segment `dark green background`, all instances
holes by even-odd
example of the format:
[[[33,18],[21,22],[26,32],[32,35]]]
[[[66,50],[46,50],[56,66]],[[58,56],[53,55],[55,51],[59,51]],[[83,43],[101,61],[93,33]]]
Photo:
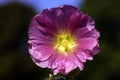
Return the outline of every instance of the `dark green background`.
[[[49,69],[43,69],[36,66],[31,59],[27,49],[28,45],[27,42],[28,38],[27,34],[28,28],[29,23],[32,17],[36,14],[35,10],[25,5],[20,4],[16,3],[11,3],[11,4],[0,6],[0,80],[46,80],[50,71]],[[120,0],[85,0],[85,2],[84,3],[80,9],[91,16],[95,21],[96,23],[96,28],[100,31],[101,35],[100,39],[99,37],[101,50],[100,54],[96,55],[93,61],[87,61],[87,63],[85,63],[85,67],[83,71],[82,71],[76,76],[74,80],[120,80],[120,31]]]

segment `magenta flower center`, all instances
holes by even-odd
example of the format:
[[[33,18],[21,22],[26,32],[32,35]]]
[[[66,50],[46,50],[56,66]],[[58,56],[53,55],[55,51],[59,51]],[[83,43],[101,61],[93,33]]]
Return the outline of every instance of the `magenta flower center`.
[[[60,34],[57,36],[57,40],[55,48],[60,52],[66,54],[67,54],[72,51],[74,50],[72,49],[74,49],[76,45],[75,41],[72,36],[71,36],[68,34]]]

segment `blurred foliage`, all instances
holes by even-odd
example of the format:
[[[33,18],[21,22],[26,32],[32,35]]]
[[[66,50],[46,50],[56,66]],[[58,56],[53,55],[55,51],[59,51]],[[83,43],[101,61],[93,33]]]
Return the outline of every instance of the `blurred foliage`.
[[[9,49],[11,47],[7,45],[11,45],[15,47],[19,45],[18,43],[22,41],[20,40],[21,38],[22,37],[27,35],[26,31],[28,27],[27,27],[30,20],[34,14],[35,14],[33,10],[31,10],[31,8],[26,7],[28,6],[17,4],[18,3],[13,3],[8,5],[2,6],[0,6],[0,48],[3,48],[8,46]]]
[[[29,22],[36,13],[35,12],[32,8],[25,5],[20,4],[16,3],[12,3],[2,6],[0,6],[0,80],[29,80],[48,80],[48,78],[50,71],[49,69],[42,69],[36,66],[32,61],[28,52],[27,45],[27,34]],[[119,6],[120,1],[118,0],[86,0],[81,8],[82,11],[90,15],[96,22],[96,28],[101,32],[100,43],[101,50],[100,54],[96,55],[93,61],[89,61],[85,63],[85,67],[83,71],[81,71],[77,76],[76,75],[74,80],[119,80],[120,78],[119,74],[120,74],[120,25],[120,9],[119,11],[120,4]],[[74,70],[76,71],[71,72],[70,76],[74,75],[78,70]]]
[[[16,3],[11,3],[6,5],[0,6],[0,80],[23,80],[27,79],[32,80],[43,77],[45,76],[43,75],[50,71],[47,70],[38,68],[32,61],[28,52],[27,40],[28,40],[27,34],[28,28],[30,21],[35,14],[36,14],[34,10],[32,8],[22,4]],[[38,76],[41,75],[42,73],[42,76]],[[46,73],[43,73],[44,72]]]

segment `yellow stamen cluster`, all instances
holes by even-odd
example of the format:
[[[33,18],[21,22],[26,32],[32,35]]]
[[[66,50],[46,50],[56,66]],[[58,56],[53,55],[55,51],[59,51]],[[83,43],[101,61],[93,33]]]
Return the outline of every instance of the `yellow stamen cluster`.
[[[57,40],[57,42],[55,48],[59,51],[65,54],[66,54],[73,50],[73,49],[76,45],[74,39],[73,41],[73,37],[72,37],[68,34],[60,34],[62,35],[58,35]]]

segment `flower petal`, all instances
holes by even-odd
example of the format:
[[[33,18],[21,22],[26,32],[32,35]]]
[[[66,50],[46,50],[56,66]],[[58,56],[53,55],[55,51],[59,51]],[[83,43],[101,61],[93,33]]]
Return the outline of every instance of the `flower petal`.
[[[36,62],[36,59],[32,59],[36,65],[42,68],[48,68],[49,61],[48,60],[44,61],[37,60]]]
[[[81,70],[85,69],[84,68],[84,65],[82,61],[81,62],[81,57],[80,59],[76,56],[75,52],[74,54],[71,58],[71,60],[74,64],[75,65]]]
[[[52,19],[48,17],[47,14],[39,14],[35,16],[32,20],[32,22],[36,23],[36,27],[43,31],[44,32],[48,32],[48,33],[53,35],[57,30],[56,29],[52,20],[50,20]],[[34,26],[35,26],[35,25],[34,24]]]
[[[40,29],[36,26],[38,26],[35,21],[31,21],[33,22],[30,24],[28,35],[29,33],[29,38],[28,42],[30,45],[31,46],[37,44],[41,44],[39,45],[44,44],[50,44],[51,42],[51,38],[54,36],[50,34],[47,32],[43,32],[45,31]]]
[[[78,37],[76,38],[85,38],[89,37],[97,39],[100,35],[100,33],[95,29],[90,30],[92,31],[87,30],[89,29],[85,27],[83,28],[77,29],[74,34]]]
[[[55,66],[57,66],[53,68],[53,67],[52,68],[54,75],[56,75],[58,73],[67,74],[76,68],[77,66],[74,64],[73,59],[69,58],[71,57],[68,58],[64,56],[59,56],[53,61],[53,65],[51,66]]]
[[[58,30],[64,28],[65,27],[64,20],[64,14],[60,8],[52,8],[49,10],[47,9],[42,12],[42,16],[43,15],[52,21],[53,25],[51,28],[52,30],[54,28]]]
[[[88,60],[93,60],[93,54],[88,50],[80,50],[76,51],[76,54],[75,55],[79,61],[85,63],[87,59]]]
[[[70,32],[74,32],[74,31],[79,28],[86,27],[90,32],[93,28],[94,30],[95,24],[95,23],[93,19],[88,16],[88,15],[83,13],[82,11],[78,11],[76,10],[70,17],[70,19],[68,23],[68,28],[73,31]]]
[[[65,62],[65,74],[67,74],[76,68],[77,68],[77,65],[73,64],[75,63],[71,61],[73,60],[68,60],[66,61]]]
[[[95,46],[92,51],[92,54],[96,55],[96,54],[100,52],[100,49],[99,44]]]
[[[38,59],[36,60],[44,61],[48,59],[53,53],[52,49],[53,50],[51,47],[52,46],[46,45],[41,45],[39,46],[32,46],[29,50],[30,53],[33,59]]]
[[[73,13],[79,10],[77,8],[70,5],[63,5],[59,7],[61,8],[62,12],[63,10],[64,16],[65,26],[67,27],[69,25],[67,25],[70,18],[72,14],[75,14]]]
[[[51,55],[49,54],[50,56],[49,57],[46,56],[48,58],[49,58],[43,61],[40,61],[40,59],[35,59],[34,57],[33,60],[40,67],[45,68],[47,67],[47,68],[51,68],[52,69],[56,68],[56,63],[53,62],[57,59],[58,56],[56,56],[55,52],[53,51],[53,53]],[[48,52],[48,53],[50,53]]]
[[[86,38],[79,39],[78,46],[80,49],[84,50],[88,50],[92,51],[94,47],[98,44],[98,40],[97,40],[93,38],[88,38],[90,37]]]

